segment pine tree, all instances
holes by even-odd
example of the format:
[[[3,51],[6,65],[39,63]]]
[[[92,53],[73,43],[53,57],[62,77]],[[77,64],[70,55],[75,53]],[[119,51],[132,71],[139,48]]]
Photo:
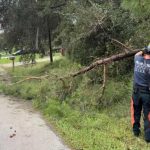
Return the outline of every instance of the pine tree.
[[[150,36],[150,28],[149,24],[150,20],[150,1],[148,0],[123,0],[122,5],[122,7],[131,12],[132,18],[136,20],[136,31],[135,35],[132,36],[131,40],[134,45],[137,45],[137,48],[139,45],[139,47],[143,45],[143,47],[147,45],[150,41],[149,42]]]

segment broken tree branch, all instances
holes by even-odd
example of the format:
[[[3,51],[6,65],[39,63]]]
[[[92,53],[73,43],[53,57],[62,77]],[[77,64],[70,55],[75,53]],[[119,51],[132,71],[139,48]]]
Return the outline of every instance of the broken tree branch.
[[[69,75],[72,77],[75,77],[79,75],[83,74],[91,70],[96,67],[101,65],[106,64],[117,61],[130,57],[134,55],[141,50],[137,49],[132,51],[128,52],[130,51],[122,53],[121,53],[114,55],[111,56],[107,58],[105,58],[98,60],[97,61],[82,69],[75,73]]]
[[[47,79],[45,78],[49,77],[49,75],[44,75],[46,76],[34,77],[36,76],[31,76],[19,81],[9,85],[11,85],[11,86],[15,84],[17,84],[30,80],[38,80]]]
[[[8,85],[12,86],[13,85],[22,83],[26,81],[33,80],[39,80],[40,81],[45,79],[49,79],[51,76],[52,79],[56,79],[57,81],[61,81],[63,85],[63,87],[66,87],[66,84],[64,79],[70,78],[68,77],[58,77],[57,75],[53,74],[48,74],[50,75],[36,76],[14,76],[14,78],[26,78],[22,80],[20,80],[17,82],[16,82]]]
[[[90,71],[96,67],[101,66],[99,65],[104,65],[117,61],[130,57],[134,55],[138,52],[140,51],[140,49],[136,49],[136,50],[126,52],[117,54],[115,55],[113,55],[107,58],[103,58],[98,60],[94,62],[88,66],[80,70],[79,71],[69,75],[69,76],[62,77],[60,78],[56,75],[52,75],[55,76],[56,79],[61,81],[64,86],[65,86],[65,82],[64,79],[67,79],[71,77],[75,77],[79,75],[83,74],[89,71]],[[11,84],[11,85],[20,83],[24,82],[28,80],[34,80],[32,79],[39,80],[45,79],[50,77],[50,75],[44,75],[46,76],[34,77],[27,77],[26,79],[18,81],[18,82]]]

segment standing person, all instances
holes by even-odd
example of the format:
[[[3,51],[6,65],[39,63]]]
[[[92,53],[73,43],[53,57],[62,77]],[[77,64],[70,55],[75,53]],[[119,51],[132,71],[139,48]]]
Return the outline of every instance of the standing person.
[[[150,43],[148,47],[147,47],[142,51],[138,52],[135,56],[134,61],[135,65],[134,70],[134,82],[133,93],[131,101],[131,121],[133,129],[133,132],[135,136],[139,136],[141,132],[140,129],[140,121],[142,109],[143,109],[144,119],[144,126],[145,140],[148,142],[150,142]]]

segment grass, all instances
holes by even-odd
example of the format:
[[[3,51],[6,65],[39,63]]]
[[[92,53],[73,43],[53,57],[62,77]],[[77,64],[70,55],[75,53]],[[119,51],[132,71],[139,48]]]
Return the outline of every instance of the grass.
[[[56,79],[56,74],[60,77],[65,76],[74,71],[79,69],[81,66],[75,63],[73,63],[65,58],[55,61],[52,65],[44,63],[34,66],[26,68],[22,67],[17,67],[15,72],[8,71],[12,77],[12,82],[16,82],[25,78],[25,76],[40,76],[45,74],[49,74],[51,78],[40,81],[41,80],[31,80],[9,86],[0,84],[0,89],[6,94],[12,95],[23,98],[28,100],[32,100],[34,106],[42,111],[45,117],[53,124],[64,139],[73,149],[78,150],[141,150],[146,150],[150,149],[150,146],[144,142],[143,127],[142,130],[142,135],[138,138],[136,138],[132,135],[130,121],[130,98],[132,86],[132,76],[123,79],[125,80],[123,81],[115,79],[110,79],[107,83],[107,87],[105,92],[103,98],[99,100],[100,90],[101,85],[97,83],[93,83],[89,77],[89,73],[81,77],[77,77],[76,79],[71,79],[65,80],[65,86],[62,81]],[[97,103],[101,104],[99,108],[97,108]]]
[[[12,63],[12,60],[8,59],[10,58],[5,58],[8,56],[3,56],[0,60],[0,64],[7,64]],[[62,57],[60,53],[54,53],[53,56],[54,54],[54,59],[55,61],[60,59]],[[19,62],[20,60],[20,56],[16,56],[15,61],[15,62]],[[41,58],[40,58],[39,54],[36,54],[36,59],[43,59]]]
[[[8,58],[1,58],[0,60],[0,64],[4,64],[13,63],[11,62],[13,61]],[[15,59],[15,62],[18,62],[19,61],[19,57],[18,55]]]

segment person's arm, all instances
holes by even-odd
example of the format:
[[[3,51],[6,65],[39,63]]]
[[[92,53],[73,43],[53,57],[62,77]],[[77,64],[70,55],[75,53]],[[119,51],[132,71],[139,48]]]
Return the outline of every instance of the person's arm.
[[[143,57],[144,54],[142,50],[138,52],[137,52],[134,57],[134,64],[136,61],[139,57]]]
[[[135,56],[142,56],[143,55],[143,51],[141,51],[137,53],[136,52]]]

